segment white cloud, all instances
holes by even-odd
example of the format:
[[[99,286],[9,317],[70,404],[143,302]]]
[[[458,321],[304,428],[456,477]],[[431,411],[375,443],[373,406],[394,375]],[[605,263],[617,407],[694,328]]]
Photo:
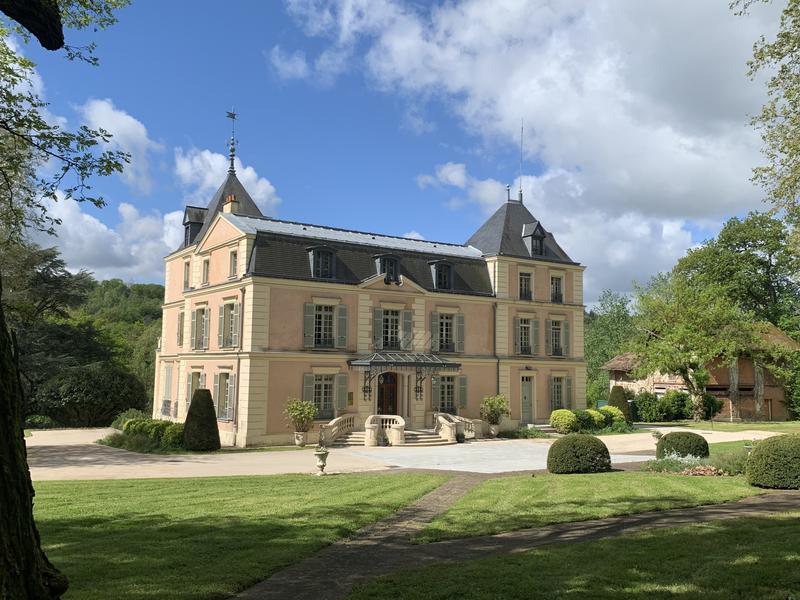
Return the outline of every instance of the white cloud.
[[[412,231],[407,232],[402,235],[402,237],[407,238],[419,240],[424,240],[425,238],[422,234],[415,230],[410,230]]]
[[[70,270],[88,269],[99,279],[118,278],[128,281],[162,282],[164,278],[163,269],[163,257],[174,250],[180,245],[183,233],[181,210],[161,215],[157,210],[143,215],[136,207],[128,203],[121,203],[117,208],[120,220],[116,226],[110,227],[86,212],[78,202],[60,197],[58,201],[49,203],[48,211],[51,216],[60,220],[61,224],[56,226],[57,237],[39,233],[33,236],[37,243],[47,246],[57,245]]]
[[[187,150],[179,147],[175,149],[175,173],[186,190],[186,203],[206,207],[213,194],[226,178],[230,160],[223,155],[206,149],[191,148]],[[273,215],[280,200],[274,187],[267,178],[259,176],[252,166],[244,166],[237,156],[234,163],[237,176],[240,181],[264,214]]]
[[[110,99],[91,99],[77,108],[86,125],[94,129],[103,128],[113,136],[108,145],[112,149],[121,150],[130,154],[130,163],[124,166],[122,178],[131,188],[140,193],[147,194],[152,190],[153,182],[150,170],[150,154],[155,151],[161,151],[162,145],[150,139],[146,127],[138,120],[123,110],[116,107]]]
[[[307,77],[309,73],[309,68],[304,53],[298,50],[292,53],[286,53],[276,44],[269,53],[268,58],[270,63],[278,76],[283,79],[303,79]]]

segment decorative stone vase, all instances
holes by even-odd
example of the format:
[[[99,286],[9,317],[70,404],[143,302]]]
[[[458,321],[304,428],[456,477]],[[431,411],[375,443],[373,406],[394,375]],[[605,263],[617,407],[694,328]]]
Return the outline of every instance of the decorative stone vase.
[[[495,438],[499,434],[500,430],[500,425],[498,424],[490,424],[489,427],[489,431],[490,437]]]
[[[328,449],[322,446],[317,446],[314,453],[317,461],[316,465],[319,471],[316,475],[320,476],[324,475],[324,470],[326,466],[326,463],[329,452]]]
[[[296,446],[303,447],[307,444],[307,432],[299,432],[295,431],[294,434],[294,441]]]

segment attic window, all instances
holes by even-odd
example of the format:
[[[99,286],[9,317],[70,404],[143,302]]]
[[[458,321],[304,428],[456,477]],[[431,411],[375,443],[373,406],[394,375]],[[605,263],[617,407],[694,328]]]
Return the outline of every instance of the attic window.
[[[543,238],[537,236],[533,236],[531,241],[532,241],[531,253],[534,255],[543,256],[544,252]]]
[[[452,267],[449,263],[443,262],[437,262],[432,265],[434,285],[435,289],[446,290],[452,289]]]
[[[399,260],[393,256],[382,256],[377,259],[378,267],[378,272],[385,275],[385,279],[390,282],[395,282],[399,281]]]
[[[330,249],[312,249],[312,269],[313,277],[321,279],[332,279],[334,275],[334,254]]]

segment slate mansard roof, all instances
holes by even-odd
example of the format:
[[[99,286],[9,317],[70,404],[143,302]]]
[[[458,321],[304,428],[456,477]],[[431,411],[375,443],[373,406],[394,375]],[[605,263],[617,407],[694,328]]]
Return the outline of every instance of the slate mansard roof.
[[[298,223],[266,218],[253,218],[227,213],[222,216],[242,231],[256,236],[253,251],[248,262],[248,274],[268,277],[313,280],[309,253],[313,248],[322,246],[333,251],[335,255],[334,278],[326,281],[356,285],[378,274],[376,261],[380,255],[389,255],[398,258],[399,273],[426,290],[434,290],[432,264],[442,260],[452,266],[452,289],[435,291],[488,296],[493,294],[487,266],[479,250],[469,246],[419,240]]]

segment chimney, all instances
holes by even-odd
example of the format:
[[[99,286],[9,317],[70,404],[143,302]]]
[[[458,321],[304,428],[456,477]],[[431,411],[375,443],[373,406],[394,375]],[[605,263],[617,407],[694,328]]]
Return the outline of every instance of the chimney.
[[[224,213],[234,213],[238,211],[239,205],[234,194],[228,194],[225,199],[222,209]]]

